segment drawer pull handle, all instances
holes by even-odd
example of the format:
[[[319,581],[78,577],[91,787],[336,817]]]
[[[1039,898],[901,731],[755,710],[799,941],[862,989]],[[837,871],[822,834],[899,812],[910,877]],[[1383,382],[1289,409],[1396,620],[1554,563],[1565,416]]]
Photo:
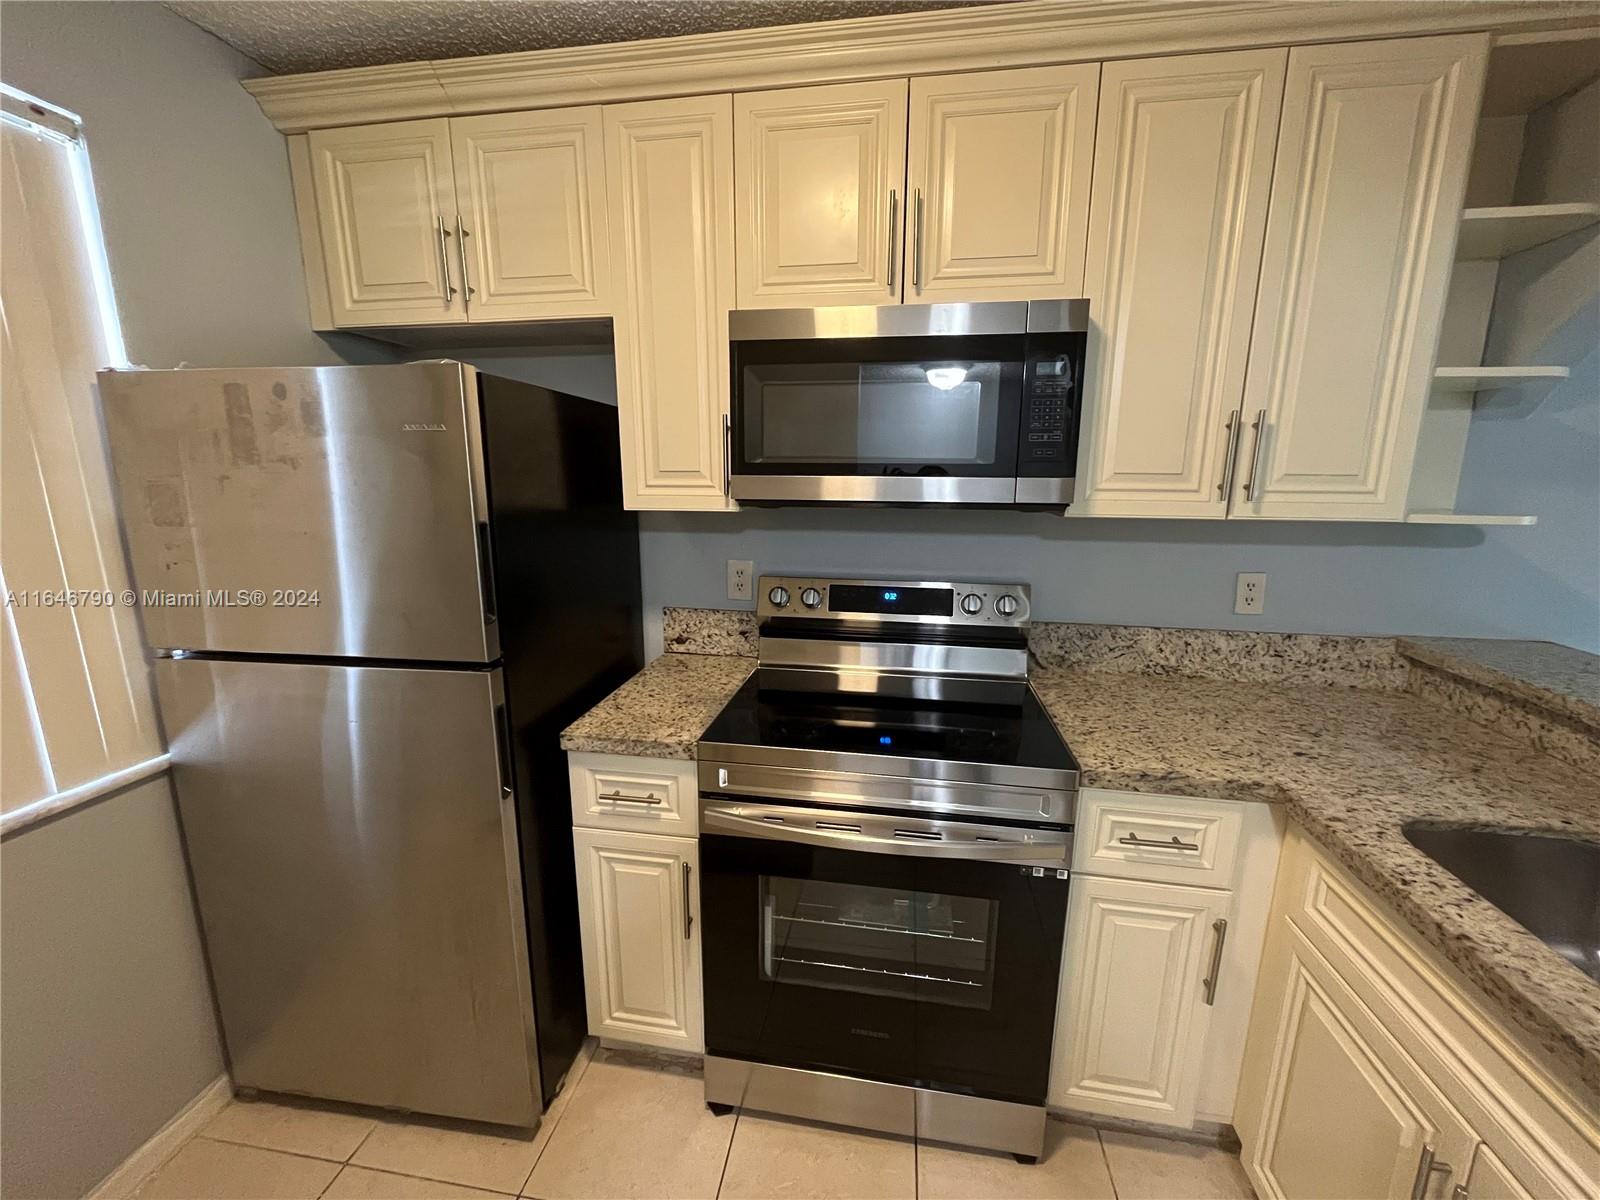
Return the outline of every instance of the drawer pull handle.
[[[693,921],[691,901],[692,889],[692,871],[691,864],[685,860],[682,864],[683,898],[683,935],[685,940],[691,940]]]
[[[1202,983],[1204,994],[1204,1003],[1209,1006],[1214,1005],[1227,931],[1228,922],[1224,919],[1218,919],[1211,924],[1215,938],[1207,976]]]
[[[1448,1178],[1453,1169],[1449,1163],[1435,1160],[1436,1151],[1434,1146],[1424,1143],[1410,1194],[1412,1200],[1425,1200],[1432,1175],[1437,1172]]]
[[[1137,847],[1167,849],[1176,849],[1181,851],[1198,853],[1202,849],[1199,845],[1182,842],[1179,837],[1175,835],[1165,842],[1153,839],[1144,839],[1135,834],[1130,834],[1117,838],[1120,844]]]
[[[649,805],[658,805],[664,802],[654,792],[641,796],[631,795],[616,791],[608,793],[602,793],[601,798],[609,801],[633,803]]]

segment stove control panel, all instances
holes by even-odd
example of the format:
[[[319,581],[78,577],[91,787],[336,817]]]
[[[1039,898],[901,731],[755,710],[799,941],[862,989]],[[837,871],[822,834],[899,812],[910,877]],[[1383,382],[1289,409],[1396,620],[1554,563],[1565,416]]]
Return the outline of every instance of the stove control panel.
[[[958,626],[1024,627],[1030,622],[1030,590],[1025,583],[837,579],[764,575],[759,581],[757,615],[760,620],[776,617],[876,623],[890,622]]]

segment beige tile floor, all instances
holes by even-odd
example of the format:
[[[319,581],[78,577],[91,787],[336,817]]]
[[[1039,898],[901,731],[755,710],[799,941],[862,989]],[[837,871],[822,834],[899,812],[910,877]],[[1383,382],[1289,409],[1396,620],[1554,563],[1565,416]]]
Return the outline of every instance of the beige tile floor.
[[[523,1196],[549,1200],[614,1200],[622,1197],[745,1200],[899,1200],[1249,1200],[1250,1190],[1236,1157],[1215,1149],[1051,1120],[1045,1156],[1029,1167],[1001,1155],[744,1113],[715,1117],[705,1109],[698,1070],[662,1056],[588,1049],[536,1134],[528,1139],[461,1123],[365,1115],[333,1106],[234,1102],[151,1176],[137,1194],[139,1200],[442,1200]]]

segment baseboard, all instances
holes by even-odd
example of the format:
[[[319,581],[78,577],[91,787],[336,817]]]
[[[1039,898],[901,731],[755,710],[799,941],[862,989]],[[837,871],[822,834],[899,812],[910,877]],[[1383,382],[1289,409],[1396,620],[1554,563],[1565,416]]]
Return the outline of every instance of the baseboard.
[[[89,1192],[87,1200],[126,1200],[185,1143],[229,1103],[233,1096],[232,1082],[225,1072],[209,1084],[159,1130]]]
[[[1239,1141],[1236,1132],[1230,1124],[1200,1119],[1195,1120],[1192,1127],[1187,1128],[1087,1112],[1051,1105],[1047,1108],[1051,1115],[1076,1123],[1083,1124],[1111,1132],[1123,1132],[1215,1147],[1234,1153],[1238,1153]]]

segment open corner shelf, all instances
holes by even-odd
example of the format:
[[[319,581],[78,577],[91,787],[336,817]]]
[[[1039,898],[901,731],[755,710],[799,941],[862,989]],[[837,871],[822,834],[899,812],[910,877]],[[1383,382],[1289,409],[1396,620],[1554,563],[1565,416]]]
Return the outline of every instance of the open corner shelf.
[[[1478,526],[1531,526],[1537,523],[1537,517],[1530,515],[1500,515],[1466,514],[1440,510],[1417,510],[1406,515],[1405,523],[1420,524]]]
[[[1473,261],[1498,260],[1600,222],[1600,203],[1573,203],[1468,208],[1463,212],[1456,254],[1457,260]]]
[[[1553,382],[1568,379],[1571,370],[1563,366],[1549,366],[1499,367],[1481,366],[1477,367],[1440,367],[1435,369],[1433,389],[1440,392],[1475,392],[1542,382]]]

